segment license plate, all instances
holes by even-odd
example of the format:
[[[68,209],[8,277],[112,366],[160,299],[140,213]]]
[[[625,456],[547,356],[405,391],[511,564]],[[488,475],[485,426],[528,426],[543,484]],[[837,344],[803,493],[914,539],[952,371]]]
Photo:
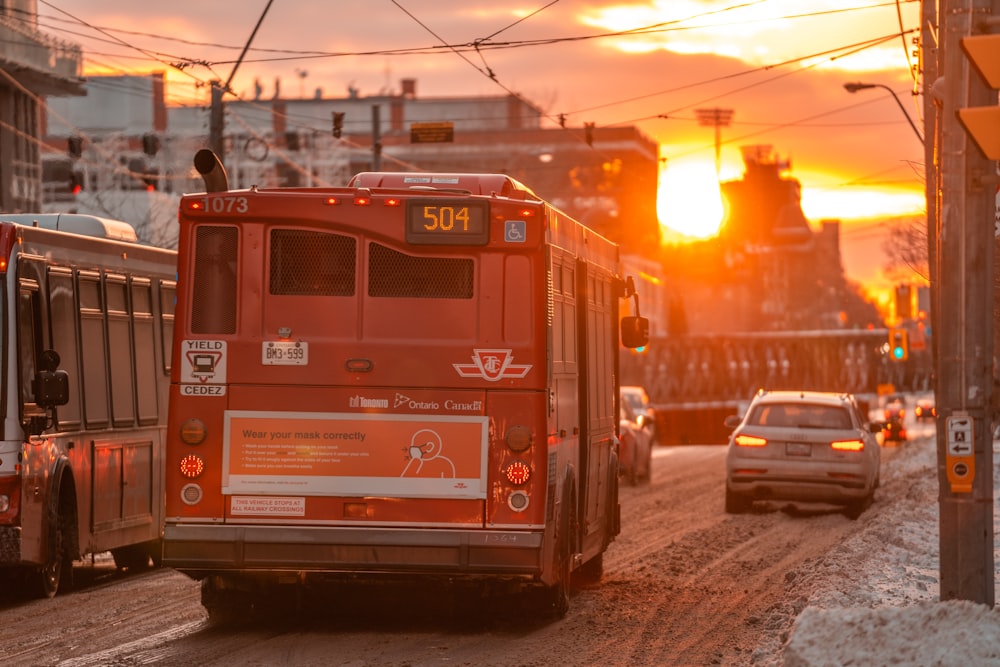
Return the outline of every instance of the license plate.
[[[793,456],[811,456],[811,445],[807,443],[800,443],[790,442],[786,444],[786,454]]]
[[[300,341],[265,341],[262,345],[262,365],[308,365],[308,343]]]

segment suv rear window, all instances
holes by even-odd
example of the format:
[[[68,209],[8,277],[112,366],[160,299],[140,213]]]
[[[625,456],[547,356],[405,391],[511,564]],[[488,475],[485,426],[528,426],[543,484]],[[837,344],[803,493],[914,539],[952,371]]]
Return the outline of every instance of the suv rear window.
[[[766,403],[756,406],[748,421],[751,425],[827,429],[852,429],[852,422],[848,409],[835,406],[795,403]]]

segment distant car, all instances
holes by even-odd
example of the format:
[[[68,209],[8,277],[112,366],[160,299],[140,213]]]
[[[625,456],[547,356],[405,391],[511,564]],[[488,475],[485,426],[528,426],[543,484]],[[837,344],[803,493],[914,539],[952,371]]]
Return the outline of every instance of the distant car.
[[[882,432],[883,444],[899,443],[907,441],[907,432],[901,420],[897,419],[891,419],[883,423],[882,428]]]
[[[905,416],[905,408],[906,406],[905,397],[898,395],[890,395],[885,398],[884,416],[885,420],[897,420],[902,421]]]
[[[917,401],[914,410],[914,415],[917,420],[922,421],[933,421],[936,417],[936,407],[934,401],[931,399],[921,399]]]
[[[755,500],[781,500],[832,504],[844,506],[848,517],[857,518],[870,504],[880,480],[880,446],[876,436],[882,424],[865,419],[853,394],[807,391],[774,391],[758,393],[751,401],[743,417],[731,415],[724,421],[731,430],[726,461],[725,511],[736,514],[749,511]]]
[[[620,475],[633,485],[650,481],[651,476],[652,454],[653,447],[651,433],[638,422],[638,417],[627,402],[620,401],[620,413],[619,436],[620,441],[619,454],[619,467]]]
[[[637,418],[637,422],[649,432],[654,445],[657,444],[658,439],[655,410],[651,405],[648,395],[644,387],[635,385],[621,386],[620,391],[621,400],[629,404]]]

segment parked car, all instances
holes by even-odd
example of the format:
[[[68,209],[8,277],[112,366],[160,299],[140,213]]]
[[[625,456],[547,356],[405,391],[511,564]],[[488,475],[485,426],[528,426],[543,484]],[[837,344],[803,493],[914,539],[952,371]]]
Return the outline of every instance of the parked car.
[[[620,475],[633,485],[649,481],[651,477],[652,453],[653,446],[650,432],[639,423],[638,417],[627,402],[620,401],[619,450],[619,467]]]
[[[657,444],[658,439],[655,409],[651,405],[648,395],[644,387],[635,385],[621,386],[620,391],[621,400],[628,403],[637,417],[637,422],[649,432],[654,445]]]
[[[917,401],[914,410],[914,416],[919,421],[932,421],[936,419],[936,407],[933,399],[921,399]]]
[[[743,416],[733,415],[726,418],[725,423],[731,430],[726,461],[725,509],[728,513],[742,513],[750,510],[754,501],[769,499],[842,505],[849,517],[856,518],[870,505],[880,479],[880,446],[876,436],[882,426],[880,422],[867,420],[852,394],[808,391],[761,391],[753,398]]]

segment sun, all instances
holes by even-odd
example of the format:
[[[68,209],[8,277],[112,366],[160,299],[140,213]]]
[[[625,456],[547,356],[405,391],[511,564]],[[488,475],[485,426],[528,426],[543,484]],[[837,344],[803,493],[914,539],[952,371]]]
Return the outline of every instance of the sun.
[[[689,161],[671,161],[661,173],[658,191],[657,211],[660,223],[676,233],[698,239],[710,238],[718,233],[723,214],[723,208],[718,179],[713,162],[693,159]]]

